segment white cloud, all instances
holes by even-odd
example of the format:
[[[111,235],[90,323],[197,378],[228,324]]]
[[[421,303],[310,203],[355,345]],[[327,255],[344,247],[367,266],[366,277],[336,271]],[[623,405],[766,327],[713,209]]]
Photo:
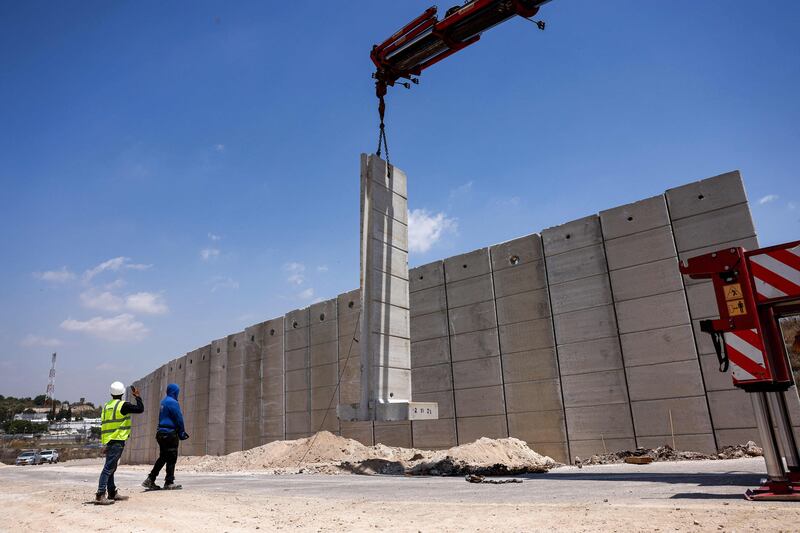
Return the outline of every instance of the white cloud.
[[[202,250],[201,250],[200,254],[202,259],[205,261],[209,261],[210,259],[218,257],[220,254],[220,250],[213,248],[207,248]]]
[[[125,302],[122,298],[108,291],[98,291],[95,289],[90,289],[80,294],[80,299],[85,307],[105,311],[118,311],[122,309]]]
[[[770,203],[779,199],[779,196],[774,194],[770,194],[765,196],[764,196],[758,200],[758,204],[760,205],[764,205],[768,203]]]
[[[52,348],[60,346],[63,344],[61,340],[54,338],[48,338],[42,337],[35,335],[30,334],[21,340],[19,344],[24,347],[39,347]]]
[[[116,316],[107,318],[101,317],[95,317],[85,321],[81,321],[73,319],[68,319],[62,322],[60,326],[63,330],[85,333],[94,337],[114,342],[137,341],[142,339],[150,332],[142,323],[137,321],[133,315],[125,313]]]
[[[409,214],[409,250],[413,252],[426,252],[448,232],[454,232],[457,228],[457,223],[456,219],[446,217],[444,213],[431,214],[426,209],[414,209]]]
[[[321,266],[317,266],[317,271],[321,273],[327,272],[329,271],[329,267],[326,265],[319,265]]]
[[[168,312],[168,307],[162,295],[148,292],[140,292],[126,296],[125,308],[134,312],[149,314],[164,314]]]
[[[38,279],[54,283],[64,283],[75,278],[75,274],[68,270],[66,265],[59,270],[40,272],[34,272],[33,275]]]
[[[795,210],[797,208],[797,204],[793,202],[789,202],[788,204],[788,208],[791,210]]]
[[[313,298],[314,294],[314,289],[310,287],[302,291],[297,295],[300,299],[307,300]]]
[[[303,284],[305,280],[304,271],[305,273],[305,265],[301,263],[297,262],[290,262],[285,264],[283,268],[288,274],[287,281],[292,284],[299,285]]]
[[[104,286],[106,290],[113,290],[122,288],[126,286],[126,281],[122,279],[118,279]]]
[[[220,276],[216,276],[210,279],[207,283],[211,285],[211,292],[215,292],[221,289],[229,289],[234,290],[239,289],[239,282],[234,280],[229,277]]]
[[[89,270],[84,273],[84,278],[87,282],[97,275],[105,271],[136,270],[146,270],[152,267],[152,265],[131,263],[131,259],[129,258],[120,256],[106,261]]]
[[[224,152],[226,148],[224,144],[215,144],[214,147],[213,147],[216,152]]]
[[[455,188],[450,191],[450,199],[452,200],[458,197],[463,196],[469,195],[472,191],[473,186],[474,182],[473,181],[469,181]]]
[[[208,238],[212,241],[218,241],[222,239],[222,237],[213,233],[209,232],[208,234]]]

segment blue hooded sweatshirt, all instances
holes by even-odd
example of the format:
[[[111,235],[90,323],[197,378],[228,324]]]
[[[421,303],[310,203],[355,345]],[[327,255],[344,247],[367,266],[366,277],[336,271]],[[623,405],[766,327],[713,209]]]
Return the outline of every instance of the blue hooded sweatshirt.
[[[180,390],[178,385],[173,383],[168,385],[165,398],[161,401],[160,408],[158,431],[169,432],[176,431],[182,439],[185,433],[184,421],[178,401],[178,395]]]

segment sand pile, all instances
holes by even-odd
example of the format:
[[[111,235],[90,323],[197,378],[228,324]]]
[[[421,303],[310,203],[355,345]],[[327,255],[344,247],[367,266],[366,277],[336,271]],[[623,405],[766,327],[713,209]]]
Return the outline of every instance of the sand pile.
[[[249,450],[218,457],[210,456],[181,458],[180,469],[202,472],[262,471],[278,474],[291,473],[344,473],[410,475],[459,475],[468,474],[495,475],[544,472],[558,465],[555,461],[532,450],[524,442],[514,438],[496,439],[483,438],[472,443],[441,451],[433,451],[392,447],[382,445],[366,446],[354,440],[337,436],[324,430],[312,437],[289,441],[277,441]]]
[[[763,450],[752,441],[748,441],[746,444],[742,444],[724,447],[716,454],[707,454],[699,452],[674,450],[671,446],[665,445],[655,449],[639,448],[633,451],[621,451],[598,455],[594,455],[587,459],[575,458],[574,464],[578,466],[589,465],[623,463],[627,457],[649,457],[656,461],[716,460],[733,459],[745,457],[757,457],[763,455]]]

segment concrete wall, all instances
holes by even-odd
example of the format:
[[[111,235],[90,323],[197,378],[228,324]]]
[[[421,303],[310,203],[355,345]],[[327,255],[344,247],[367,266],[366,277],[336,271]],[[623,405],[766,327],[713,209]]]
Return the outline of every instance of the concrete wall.
[[[225,432],[225,454],[242,450],[244,432],[243,428],[244,408],[244,368],[245,332],[241,332],[227,336],[228,348],[226,374]]]
[[[502,370],[492,274],[488,247],[446,259],[444,263],[444,270],[448,331],[451,350],[453,384],[459,443],[471,442],[482,436],[500,438],[508,436],[505,395],[502,376]]]
[[[606,451],[674,443],[678,448],[702,451],[758,438],[748,395],[732,387],[730,374],[719,374],[711,342],[698,328],[699,320],[717,315],[710,284],[680,277],[677,260],[729,246],[758,247],[741,178],[734,172],[669,190],[665,193],[512,240],[414,268],[408,273],[409,301],[392,298],[393,314],[409,314],[409,331],[371,329],[373,335],[386,335],[410,341],[410,362],[387,367],[393,372],[410,367],[412,400],[438,402],[440,420],[407,422],[340,422],[335,414],[336,404],[358,404],[361,396],[360,324],[363,318],[358,289],[253,326],[169,362],[138,381],[148,413],[135,419],[126,461],[151,463],[157,454],[154,437],[159,402],[169,381],[183,384],[182,402],[191,439],[183,444],[183,454],[221,454],[277,440],[306,437],[323,428],[367,444],[445,448],[479,438],[515,436],[562,462]],[[394,204],[405,202],[405,184],[400,194],[383,185],[393,225],[406,224]],[[376,266],[395,264],[401,271],[407,256],[399,253],[388,263],[385,250],[374,258]],[[800,426],[800,403],[793,389],[789,403],[795,426]],[[378,312],[387,304],[387,284],[379,279]],[[394,279],[394,268],[380,268],[377,275]],[[382,352],[371,361],[385,363]]]
[[[490,252],[496,303],[503,378],[507,408],[509,435],[524,440],[541,452],[563,461],[568,460],[568,443],[559,364],[556,349],[548,283],[541,237],[535,234],[490,247]]]
[[[212,341],[210,353],[208,395],[208,423],[206,435],[206,455],[223,455],[225,451],[226,407],[227,377],[226,373],[228,341],[227,337]]]
[[[630,405],[610,282],[599,217],[591,216],[542,231],[542,236],[553,311],[553,319],[559,364],[561,369],[565,416],[571,457],[583,457],[612,450],[632,449],[636,446]]]
[[[447,299],[444,276],[444,262],[438,261],[410,270],[410,284],[412,396],[414,401],[438,402],[439,420],[413,421],[412,426],[413,441],[419,448],[439,449],[452,447],[458,443],[450,339],[448,330]]]
[[[296,439],[311,435],[311,383],[310,368],[309,327],[310,309],[292,311],[285,316],[284,327],[285,390],[285,430],[287,439]]]
[[[689,312],[665,198],[661,195],[600,213],[602,228],[627,378],[636,435],[637,446],[656,447],[663,444],[704,452],[713,452],[716,448],[699,362],[693,340]]]
[[[260,358],[261,364],[260,399],[261,397],[260,424],[261,444],[285,439],[285,399],[284,334],[284,318],[280,317],[263,323],[261,329],[262,336]]]

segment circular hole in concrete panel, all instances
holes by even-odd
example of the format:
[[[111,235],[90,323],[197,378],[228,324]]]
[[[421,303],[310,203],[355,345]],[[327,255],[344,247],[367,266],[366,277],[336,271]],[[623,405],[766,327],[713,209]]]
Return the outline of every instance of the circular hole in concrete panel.
[[[351,300],[348,304],[348,308],[353,308],[354,306],[354,302],[352,301]]]
[[[298,326],[298,322],[296,321],[295,320],[292,324],[293,329],[296,329]]]
[[[633,222],[633,218],[634,217],[631,216],[627,217],[627,221],[631,222],[632,220]]]
[[[566,239],[570,239],[571,238],[571,234],[566,234]]]
[[[424,278],[423,274],[422,276],[421,274],[419,277],[420,280],[423,280]]]
[[[468,265],[467,264],[463,264],[462,266],[464,269],[468,268]]]
[[[271,329],[269,333],[271,335],[269,336],[274,336],[275,334],[275,330],[273,329]]]
[[[394,394],[390,392],[390,397],[393,397],[394,395]]]
[[[509,258],[509,263],[512,265],[517,265],[520,261],[520,260],[519,256],[515,255],[514,255]]]
[[[324,321],[325,319],[325,315],[326,314],[322,313],[319,318],[320,321]]]
[[[701,194],[697,196],[698,200],[702,200],[704,199],[704,195],[702,194]]]

